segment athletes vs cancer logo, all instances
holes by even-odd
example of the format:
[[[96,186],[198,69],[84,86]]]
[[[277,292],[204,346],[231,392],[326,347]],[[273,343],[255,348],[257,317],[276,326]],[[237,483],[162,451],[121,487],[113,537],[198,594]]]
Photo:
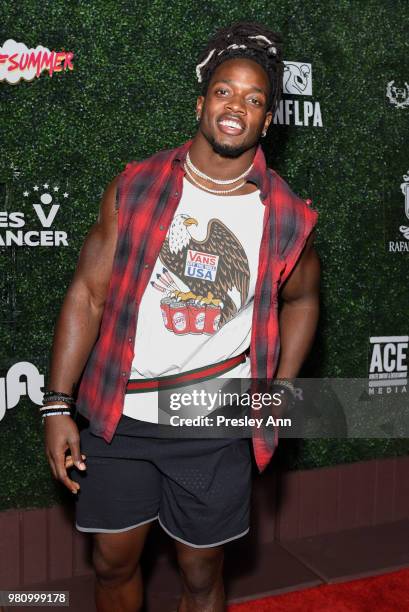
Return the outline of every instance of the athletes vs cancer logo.
[[[24,211],[14,211],[0,210],[0,247],[19,246],[27,246],[31,247],[42,246],[68,246],[67,232],[51,229],[60,208],[59,201],[69,199],[69,192],[61,190],[58,184],[52,185],[46,182],[42,185],[36,184],[22,193],[27,205]],[[34,212],[35,224],[40,225],[40,229],[26,229],[27,220],[26,215],[31,212],[30,207]]]

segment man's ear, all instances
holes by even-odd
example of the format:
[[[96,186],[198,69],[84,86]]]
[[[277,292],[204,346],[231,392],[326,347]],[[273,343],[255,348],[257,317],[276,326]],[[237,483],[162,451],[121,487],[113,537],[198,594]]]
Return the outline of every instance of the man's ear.
[[[273,115],[271,111],[268,111],[265,118],[263,131],[267,131],[270,124],[273,118]]]
[[[196,115],[201,116],[203,110],[204,100],[204,96],[198,96],[196,104]]]

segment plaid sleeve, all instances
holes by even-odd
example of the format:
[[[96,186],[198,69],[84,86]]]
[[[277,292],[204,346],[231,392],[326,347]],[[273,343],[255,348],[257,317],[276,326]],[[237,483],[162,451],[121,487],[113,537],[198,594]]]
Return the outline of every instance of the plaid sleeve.
[[[284,283],[294,268],[309,236],[317,223],[318,215],[317,210],[311,208],[311,200],[305,201],[294,193],[292,191],[285,181],[280,176],[280,185],[279,187],[281,206],[286,209],[287,214],[282,216],[283,224],[280,229],[279,236],[279,255],[285,264],[280,280],[280,286]]]
[[[118,176],[115,204],[115,210],[119,210],[119,207],[121,192],[124,183],[131,174],[132,176],[135,167],[138,163],[136,160],[131,162],[127,163],[124,169]]]

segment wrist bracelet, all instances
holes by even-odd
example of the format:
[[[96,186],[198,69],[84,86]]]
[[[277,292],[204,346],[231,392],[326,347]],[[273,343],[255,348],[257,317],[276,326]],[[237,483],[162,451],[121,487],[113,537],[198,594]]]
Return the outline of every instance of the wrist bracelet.
[[[43,405],[45,402],[52,401],[63,401],[69,404],[74,404],[75,402],[74,398],[66,393],[53,390],[48,390],[44,393],[43,398]]]
[[[72,404],[75,402],[74,398],[70,398],[60,394],[53,394],[51,395],[44,395],[43,398],[43,405],[47,402],[54,401],[62,401],[68,404]]]
[[[50,395],[57,394],[63,396],[67,398],[72,399],[72,396],[63,392],[52,390],[47,390],[46,392],[45,390],[44,396],[48,396]]]
[[[39,408],[40,411],[46,409],[57,408],[55,407],[60,408],[71,409],[70,405],[66,403],[59,403],[53,404],[53,403],[51,404],[46,404]]]
[[[71,416],[71,413],[66,411],[53,411],[55,412],[46,413],[42,415],[42,422],[44,423],[46,417],[54,415],[62,415]]]
[[[59,415],[64,414],[62,415],[72,416],[72,409],[65,404],[50,404],[39,408],[40,415],[42,416],[42,422],[44,422],[44,418],[51,415],[55,414]]]
[[[44,406],[40,407],[39,410],[40,413],[57,411],[59,410],[63,410],[68,412],[72,412],[72,411],[71,407],[66,405],[60,404],[52,404],[54,405]]]

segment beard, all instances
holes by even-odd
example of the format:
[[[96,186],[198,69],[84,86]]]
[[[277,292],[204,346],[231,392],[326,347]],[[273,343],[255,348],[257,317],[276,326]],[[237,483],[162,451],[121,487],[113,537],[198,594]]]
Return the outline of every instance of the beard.
[[[239,157],[248,150],[252,148],[257,145],[260,139],[261,134],[252,142],[244,142],[241,144],[236,146],[220,142],[212,135],[207,134],[205,130],[201,130],[206,139],[212,147],[213,151],[223,157],[230,158],[235,158]]]

